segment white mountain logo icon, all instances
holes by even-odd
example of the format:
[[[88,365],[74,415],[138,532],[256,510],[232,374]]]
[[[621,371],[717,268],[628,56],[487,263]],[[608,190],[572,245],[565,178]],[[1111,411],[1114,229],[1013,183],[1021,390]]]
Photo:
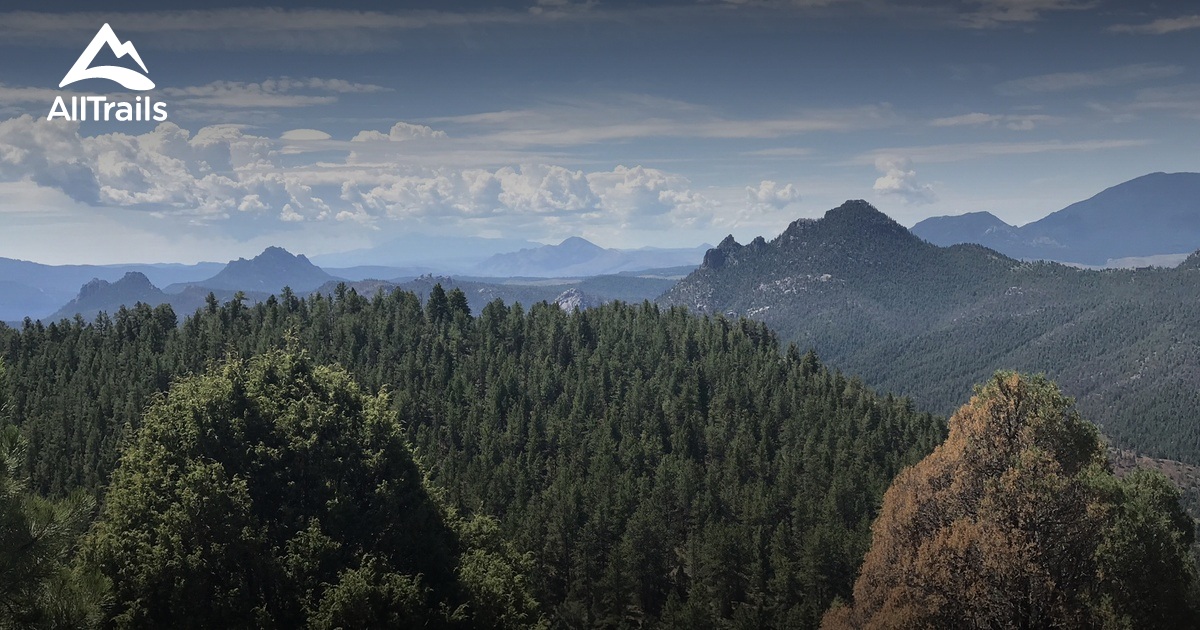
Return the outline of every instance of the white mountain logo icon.
[[[59,84],[60,88],[81,80],[97,78],[111,80],[130,90],[145,91],[153,89],[156,85],[148,77],[131,69],[117,66],[90,66],[103,46],[107,45],[118,58],[128,55],[142,68],[143,72],[149,72],[131,41],[122,43],[107,22],[99,30],[87,47]]]

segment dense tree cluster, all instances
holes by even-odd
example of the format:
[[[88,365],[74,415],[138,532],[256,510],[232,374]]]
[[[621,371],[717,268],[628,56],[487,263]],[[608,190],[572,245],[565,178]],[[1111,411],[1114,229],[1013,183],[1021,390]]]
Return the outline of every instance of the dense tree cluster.
[[[480,627],[816,627],[833,601],[852,602],[825,617],[828,625],[883,623],[899,615],[917,625],[1011,624],[1012,618],[1168,628],[1192,611],[1190,528],[1174,489],[1159,476],[1136,472],[1119,481],[1106,472],[1096,434],[1046,380],[997,376],[956,417],[947,443],[945,423],[892,396],[880,396],[792,347],[783,348],[764,324],[644,305],[613,304],[572,314],[545,303],[526,308],[495,301],[473,316],[465,293],[433,287],[426,300],[400,290],[365,298],[347,287],[303,299],[289,291],[255,305],[215,300],[179,324],[169,306],[127,308],[89,323],[79,319],[0,330],[0,357],[10,368],[0,382],[9,424],[0,488],[0,524],[15,532],[57,532],[0,559],[26,580],[0,584],[0,595],[31,624],[154,626],[356,627],[410,625]]]
[[[1179,494],[1162,475],[1139,470],[1119,480],[1109,472],[1095,428],[1080,419],[1069,401],[1046,379],[1000,372],[978,390],[974,398],[951,418],[949,438],[919,464],[901,473],[887,492],[880,517],[874,525],[874,539],[855,586],[853,605],[835,607],[823,620],[826,628],[1046,628],[1051,627],[1184,628],[1197,626],[1194,565],[1189,553],[1195,526],[1179,507]]]
[[[306,355],[273,350],[249,361],[233,360],[214,367],[208,374],[176,383],[168,394],[152,404],[113,476],[99,519],[87,538],[84,557],[111,579],[114,589],[113,624],[122,627],[235,627],[262,628],[411,627],[476,622],[470,604],[481,603],[490,617],[507,614],[504,627],[530,627],[537,624],[536,608],[527,592],[497,592],[492,573],[519,570],[500,561],[486,545],[463,549],[451,520],[428,495],[386,396],[366,396],[345,371],[315,366]],[[461,585],[455,568],[469,572]],[[471,553],[464,563],[457,556]]]
[[[835,597],[848,597],[883,492],[895,474],[927,453],[944,437],[944,424],[901,399],[881,397],[793,348],[784,349],[761,323],[691,316],[681,309],[615,304],[574,314],[544,303],[525,308],[494,302],[472,317],[464,293],[434,287],[427,300],[399,291],[365,298],[348,289],[304,299],[288,292],[254,306],[214,300],[179,325],[170,307],[124,309],[90,323],[78,319],[0,331],[0,351],[11,367],[12,418],[30,444],[23,469],[39,493],[54,497],[85,488],[104,504],[86,556],[112,580],[115,619],[133,626],[162,621],[165,608],[193,611],[196,624],[219,611],[245,613],[244,623],[356,624],[365,610],[388,615],[422,601],[439,611],[437,620],[519,627],[543,617],[568,625],[760,625],[812,628]],[[448,543],[442,577],[413,560],[375,550],[361,529],[379,526],[368,517],[350,519],[327,503],[361,500],[382,478],[364,461],[324,455],[304,458],[308,431],[329,431],[325,422],[367,426],[393,413],[444,524],[418,534]],[[357,429],[345,437],[356,449],[378,452],[380,445]],[[387,393],[386,414],[372,394],[354,403],[355,390]],[[315,400],[332,409],[327,418],[306,412]],[[253,385],[286,381],[299,369],[303,386]],[[301,558],[323,554],[337,562],[302,565]],[[257,560],[239,565],[228,556],[240,549]],[[200,610],[200,592],[216,597],[212,611]],[[333,476],[349,484],[331,489],[321,481]],[[238,583],[215,583],[217,572]],[[439,545],[418,545],[432,555]]]
[[[23,471],[25,444],[17,429],[4,423],[7,407],[4,393],[0,390],[0,627],[85,627],[99,623],[108,600],[108,583],[93,569],[73,562],[79,537],[89,524],[95,504],[91,497],[79,491],[54,502],[30,492]],[[0,361],[0,382],[6,373]]]

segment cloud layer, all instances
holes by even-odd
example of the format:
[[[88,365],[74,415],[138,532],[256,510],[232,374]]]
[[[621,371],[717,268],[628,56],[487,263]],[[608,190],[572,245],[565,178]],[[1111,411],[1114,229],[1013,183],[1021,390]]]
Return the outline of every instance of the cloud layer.
[[[589,171],[538,163],[489,168],[426,167],[383,161],[367,163],[320,161],[283,165],[283,155],[302,153],[308,144],[318,148],[375,142],[407,144],[410,139],[441,140],[446,134],[422,125],[399,122],[386,134],[368,131],[358,134],[352,143],[329,142],[325,133],[310,129],[291,130],[278,141],[254,135],[233,126],[210,126],[191,133],[169,121],[140,136],[116,133],[83,137],[75,123],[50,122],[25,116],[0,122],[0,181],[28,181],[60,190],[76,201],[94,205],[138,208],[162,218],[180,218],[195,223],[273,219],[286,223],[321,221],[355,221],[370,225],[383,221],[409,219],[450,223],[482,219],[514,226],[533,224],[606,225],[618,226],[636,222],[640,227],[705,224],[711,219],[713,204],[691,188],[684,176],[641,166]]]

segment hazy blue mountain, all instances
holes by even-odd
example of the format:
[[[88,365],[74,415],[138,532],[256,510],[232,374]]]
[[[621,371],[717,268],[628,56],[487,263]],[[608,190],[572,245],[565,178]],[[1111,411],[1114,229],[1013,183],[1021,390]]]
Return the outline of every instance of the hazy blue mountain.
[[[156,306],[167,301],[167,295],[152,284],[144,274],[137,272],[128,272],[120,279],[114,282],[98,279],[94,279],[83,285],[76,297],[47,319],[54,321],[73,318],[77,314],[87,319],[92,319],[100,312],[114,312],[122,306],[132,306],[140,302]]]
[[[177,293],[190,286],[233,291],[277,293],[287,286],[298,293],[314,290],[323,284],[337,279],[312,263],[303,255],[294,255],[280,247],[268,247],[263,253],[250,260],[243,258],[232,261],[213,277],[197,282],[167,286],[166,293]]]
[[[709,246],[681,249],[663,249],[649,248],[629,250],[603,248],[579,237],[571,237],[556,245],[546,245],[492,256],[475,267],[472,272],[482,276],[505,277],[584,277],[677,266],[698,264]]]
[[[991,241],[1016,239],[1018,228],[1010,225],[989,212],[973,212],[961,215],[933,217],[923,220],[911,228],[911,232],[929,242],[941,246],[947,246],[963,243],[982,243]]]
[[[1195,409],[1200,407],[1200,342],[1200,310],[1194,307],[1200,289],[1200,255],[1193,255],[1178,268],[1098,271],[1045,262],[1021,262],[979,245],[936,246],[919,238],[861,200],[829,211],[822,220],[797,220],[772,242],[759,238],[744,246],[729,238],[706,254],[704,264],[664,295],[660,302],[706,312],[762,320],[804,349],[813,348],[830,363],[884,390],[910,395],[925,408],[947,413],[963,403],[974,382],[981,382],[997,369],[1046,372],[1077,399],[1081,410],[1118,443],[1148,453],[1200,464],[1200,424],[1195,423]]]
[[[913,227],[913,233],[935,244],[978,243],[1017,258],[1051,260],[1089,265],[1136,264],[1140,258],[1153,263],[1158,256],[1186,254],[1200,248],[1200,173],[1154,173],[1111,187],[1089,199],[1073,204],[1042,219],[1017,228],[1006,224],[988,213],[975,213],[953,217],[937,217],[925,220]],[[1121,264],[1117,259],[1131,259]]]
[[[39,318],[46,322],[71,319],[78,315],[87,320],[92,320],[101,312],[113,314],[123,307],[130,308],[141,302],[153,307],[163,304],[170,305],[178,317],[182,318],[205,306],[210,293],[220,302],[230,301],[239,291],[188,286],[178,293],[167,293],[155,287],[145,275],[139,272],[128,272],[125,276],[114,282],[98,279],[94,279],[83,285],[75,298],[48,317]],[[243,292],[247,305],[267,299],[268,293],[251,291]]]
[[[10,280],[0,280],[0,321],[19,321],[28,316],[36,318],[52,312],[65,301],[60,292],[50,291],[24,283]]]
[[[341,268],[366,266],[411,268],[418,267],[445,272],[465,271],[492,255],[538,246],[538,243],[519,239],[427,235],[419,234],[409,234],[374,247],[332,254],[314,256],[311,261],[324,268]]]
[[[201,263],[194,265],[168,264],[135,264],[100,266],[96,265],[46,265],[27,261],[0,258],[0,321],[18,321],[28,316],[34,319],[44,318],[75,297],[81,286],[94,278],[114,283],[130,272],[141,273],[157,286],[197,280],[210,277],[225,266],[217,263]]]

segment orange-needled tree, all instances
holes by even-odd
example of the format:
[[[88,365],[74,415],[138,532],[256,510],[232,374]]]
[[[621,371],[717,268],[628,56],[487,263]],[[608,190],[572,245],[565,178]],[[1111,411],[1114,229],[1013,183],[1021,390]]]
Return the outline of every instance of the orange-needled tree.
[[[1195,526],[1179,506],[1178,493],[1162,475],[1140,472],[1120,481],[1109,471],[1098,431],[1074,411],[1072,402],[1044,377],[1002,372],[977,389],[975,396],[950,419],[948,440],[918,464],[899,474],[885,495],[881,512],[873,528],[873,541],[855,585],[853,603],[834,606],[822,621],[825,628],[895,628],[1192,627],[1195,623],[1193,564],[1189,552]]]

